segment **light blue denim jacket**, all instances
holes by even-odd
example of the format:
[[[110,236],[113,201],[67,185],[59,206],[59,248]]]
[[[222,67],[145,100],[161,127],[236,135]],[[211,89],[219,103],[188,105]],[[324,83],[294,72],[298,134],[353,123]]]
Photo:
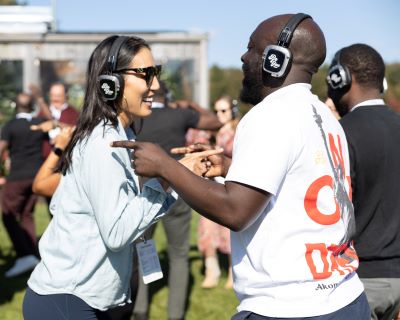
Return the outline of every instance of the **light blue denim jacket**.
[[[72,165],[67,174],[63,176],[50,204],[50,208],[53,218],[38,244],[42,260],[36,267],[28,281],[29,287],[39,295],[67,293],[77,296],[95,309],[104,310],[130,301],[130,278],[132,266],[132,242],[142,234],[146,228],[164,215],[175,199],[164,191],[156,178],[146,182],[140,192],[137,178],[131,167],[130,151],[122,148],[111,148],[109,143],[115,140],[131,140],[135,138],[131,129],[125,130],[119,122],[118,129],[108,125],[104,128],[102,123],[98,125],[87,140],[74,147]]]

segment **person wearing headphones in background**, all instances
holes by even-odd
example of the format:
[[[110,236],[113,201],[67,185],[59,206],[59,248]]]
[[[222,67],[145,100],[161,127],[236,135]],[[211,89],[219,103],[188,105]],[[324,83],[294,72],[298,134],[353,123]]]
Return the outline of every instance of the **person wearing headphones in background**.
[[[122,149],[118,150],[110,148],[110,142],[116,139],[135,140],[134,121],[150,115],[154,93],[159,87],[158,77],[162,67],[155,65],[149,45],[140,37],[110,36],[101,42],[94,50],[89,60],[87,75],[87,86],[82,113],[68,145],[62,153],[58,168],[62,176],[51,203],[50,208],[53,218],[40,241],[41,260],[31,275],[23,304],[23,314],[25,320],[50,319],[108,319],[106,310],[130,302],[130,282],[132,266],[132,244],[151,224],[160,219],[174,201],[166,183],[155,179],[139,182],[132,168],[130,153]]]
[[[240,100],[255,105],[240,121],[236,132],[232,159],[219,155],[208,157],[210,167],[205,176],[226,176],[224,184],[200,178],[183,167],[156,145],[144,142],[114,141],[113,146],[134,149],[135,173],[148,177],[160,175],[195,210],[206,217],[231,229],[231,250],[235,292],[239,300],[238,313],[231,319],[304,319],[308,317],[320,320],[370,320],[370,311],[362,283],[357,276],[358,258],[351,244],[354,227],[354,213],[350,199],[349,158],[345,134],[339,123],[324,103],[311,93],[311,79],[325,59],[326,53],[325,37],[319,27],[308,14],[285,14],[272,17],[260,23],[251,35],[246,51],[242,57],[244,77]]]
[[[340,50],[336,53],[328,72],[328,95],[334,103],[341,117],[340,122],[345,132],[349,146],[351,182],[353,194],[352,198],[356,222],[355,248],[359,257],[360,265],[357,271],[364,285],[371,311],[371,319],[390,320],[395,318],[400,308],[400,201],[398,189],[400,178],[400,116],[388,107],[382,98],[385,84],[385,64],[379,53],[367,44],[353,44]]]
[[[221,272],[218,259],[217,250],[224,254],[228,255],[229,263],[228,276],[225,285],[227,289],[232,288],[233,284],[230,251],[230,230],[227,228],[201,216],[199,220],[198,231],[198,248],[204,257],[205,271],[205,277],[201,285],[202,288],[209,289],[217,286]],[[235,132],[240,119],[237,101],[228,96],[222,96],[215,101],[214,110],[219,120],[223,125],[217,132],[215,141],[216,147],[221,147],[224,151],[224,155],[231,158],[233,149],[233,144]],[[223,177],[214,178],[223,183]]]

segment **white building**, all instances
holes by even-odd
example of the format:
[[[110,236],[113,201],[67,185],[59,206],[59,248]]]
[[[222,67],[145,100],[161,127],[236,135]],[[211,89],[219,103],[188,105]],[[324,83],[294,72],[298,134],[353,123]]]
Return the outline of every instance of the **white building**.
[[[71,102],[79,107],[83,97],[87,62],[92,51],[99,42],[108,36],[113,34],[138,36],[144,38],[150,45],[157,64],[163,64],[163,75],[173,87],[174,91],[178,98],[190,99],[198,102],[207,108],[209,99],[208,90],[209,85],[208,76],[207,51],[208,37],[206,33],[174,32],[138,32],[133,31],[102,33],[75,32],[71,33],[54,31],[54,20],[51,7],[0,6],[0,102],[10,96],[10,90],[18,91],[27,90],[30,83],[39,84],[46,93],[51,82],[62,81],[70,87],[69,95]]]

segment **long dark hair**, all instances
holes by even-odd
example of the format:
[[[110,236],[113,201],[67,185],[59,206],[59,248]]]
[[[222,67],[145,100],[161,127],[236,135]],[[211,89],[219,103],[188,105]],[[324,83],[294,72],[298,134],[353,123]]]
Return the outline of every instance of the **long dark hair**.
[[[102,99],[100,89],[98,83],[98,77],[103,74],[108,74],[108,69],[107,60],[111,46],[118,36],[114,35],[103,40],[94,50],[88,62],[87,77],[87,84],[82,111],[79,117],[76,128],[57,166],[56,171],[61,172],[64,176],[72,164],[72,153],[74,148],[79,142],[83,142],[88,138],[95,127],[102,121],[104,125],[109,124],[117,128],[118,124],[117,112],[122,100],[123,94],[123,87],[118,98],[114,101],[106,101]],[[116,69],[128,68],[134,56],[143,48],[150,49],[148,44],[142,38],[136,37],[129,37],[124,43],[120,49],[117,58],[117,64]]]

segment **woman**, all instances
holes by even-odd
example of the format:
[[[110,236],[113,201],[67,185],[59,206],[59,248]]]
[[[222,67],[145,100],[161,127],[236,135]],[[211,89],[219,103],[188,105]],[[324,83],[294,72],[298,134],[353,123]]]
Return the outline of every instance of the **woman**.
[[[202,288],[212,288],[217,286],[221,274],[217,254],[217,250],[225,254],[229,255],[229,263],[230,261],[230,230],[208,219],[201,216],[199,221],[198,236],[198,248],[204,257],[205,263],[205,278],[202,284]],[[214,103],[214,108],[219,120],[223,125],[219,130],[216,136],[216,147],[223,148],[225,156],[232,157],[233,142],[236,128],[239,121],[239,116],[236,102],[230,96],[223,96]],[[224,288],[232,288],[233,284],[231,264],[229,266],[228,277]]]
[[[142,38],[110,36],[96,47],[89,60],[87,76],[87,89],[81,114],[71,140],[61,156],[58,169],[63,175],[54,194],[50,207],[53,217],[40,242],[40,252],[42,260],[37,266],[30,277],[23,305],[24,319],[107,319],[106,310],[129,302],[130,292],[129,283],[132,266],[132,242],[140,236],[146,228],[160,218],[174,201],[170,194],[165,191],[167,185],[161,186],[156,179],[147,180],[141,188],[133,170],[129,150],[110,148],[110,143],[115,140],[135,140],[133,121],[150,115],[153,94],[159,87],[158,76],[161,68],[156,66],[148,45]],[[115,91],[120,85],[120,92]]]

